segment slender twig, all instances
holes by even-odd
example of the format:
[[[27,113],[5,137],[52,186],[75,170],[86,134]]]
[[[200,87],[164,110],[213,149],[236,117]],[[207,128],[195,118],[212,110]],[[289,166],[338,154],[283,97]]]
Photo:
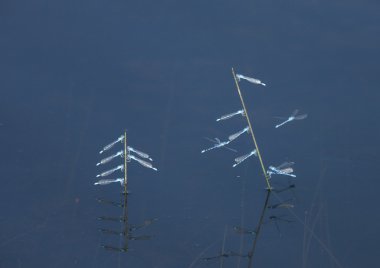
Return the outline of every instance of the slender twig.
[[[233,68],[232,67],[232,72],[235,82],[238,93],[242,104],[250,131],[257,153],[257,155],[259,159],[263,174],[265,178],[267,186],[269,191],[272,189],[269,181],[269,177],[265,169],[258,145],[253,131],[252,126],[244,101],[235,73]]]

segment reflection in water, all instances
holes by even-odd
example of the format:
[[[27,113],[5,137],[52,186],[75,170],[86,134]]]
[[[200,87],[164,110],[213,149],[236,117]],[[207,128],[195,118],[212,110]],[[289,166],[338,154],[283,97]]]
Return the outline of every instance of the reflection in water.
[[[276,188],[272,190],[273,192],[277,193],[281,193],[285,191],[290,190],[295,188],[295,184],[293,183],[288,184],[290,185],[280,188]]]
[[[271,194],[271,190],[269,189],[268,188],[267,192],[262,210],[260,216],[257,228],[256,229],[256,235],[253,240],[252,245],[252,247],[248,255],[249,255],[249,260],[248,267],[252,267],[254,254],[255,252],[257,243],[261,230],[264,220],[265,213],[268,206],[269,199]]]
[[[287,215],[283,215],[275,216],[277,215],[272,215],[270,216],[269,217],[269,221],[267,222],[271,222],[275,224],[276,228],[278,231],[281,237],[282,235],[282,234],[279,227],[279,222],[283,222],[288,223],[293,222],[295,221],[286,218]]]
[[[121,203],[112,201],[99,198],[97,198],[97,201],[100,203],[107,204],[123,208],[124,206],[125,208],[125,204],[120,202]]]
[[[206,257],[202,258],[202,260],[207,262],[211,261],[220,260],[220,267],[223,267],[224,259],[230,257],[246,258],[249,257],[248,254],[244,254],[240,253],[230,250],[225,250],[226,239],[227,235],[227,226],[225,226],[224,236],[223,241],[222,247],[220,253],[220,254],[214,256]],[[240,229],[238,226],[237,229],[240,230]],[[234,231],[236,228],[236,227],[234,227]],[[189,266],[192,267],[192,265]]]
[[[104,249],[122,252],[127,252],[128,250],[128,241],[130,236],[128,224],[128,197],[127,193],[122,195],[123,203],[121,204],[111,201],[101,202],[103,203],[113,205],[122,208],[122,216],[118,217],[102,216],[98,218],[99,220],[106,221],[118,222],[122,223],[122,224],[119,230],[112,230],[104,228],[98,230],[104,234],[111,235],[117,235],[121,237],[120,244],[118,247],[109,245],[106,245],[102,244],[101,247],[106,248]]]
[[[216,259],[231,257],[250,257],[247,255],[239,254],[239,253],[231,251],[227,251],[227,252],[222,253],[219,255],[214,256],[210,257],[203,258],[204,261],[208,261]]]
[[[288,202],[293,200],[294,199],[289,199],[287,200],[286,200],[282,202],[271,205],[268,205],[268,208],[272,209],[279,208],[285,208],[289,209],[290,208],[294,208],[294,205]]]
[[[246,234],[255,235],[257,232],[254,230],[249,230],[245,228],[237,226],[234,226],[233,228],[236,233],[239,234],[243,235]]]
[[[148,240],[152,237],[148,235],[135,235],[134,232],[146,227],[150,225],[155,222],[157,218],[148,219],[144,220],[144,222],[140,224],[136,225],[129,224],[128,219],[128,215],[127,211],[128,207],[128,195],[123,194],[122,197],[124,201],[122,206],[123,210],[122,216],[118,217],[114,217],[104,216],[98,217],[98,220],[104,221],[117,222],[122,223],[121,228],[117,230],[105,228],[100,228],[99,231],[106,235],[113,235],[120,236],[122,239],[119,247],[107,245],[101,245],[104,249],[123,252],[128,252],[128,240]],[[115,204],[115,202],[107,202],[107,204]],[[119,205],[116,206],[120,207]]]
[[[294,220],[290,218],[291,215],[284,213],[294,207],[292,206],[287,206],[287,203],[285,201],[274,205],[268,205],[272,199],[272,194],[276,191],[273,189],[271,190],[267,190],[263,201],[262,206],[257,224],[252,228],[247,228],[239,226],[233,226],[233,230],[235,234],[239,235],[243,235],[247,237],[252,239],[250,242],[250,249],[244,253],[244,247],[237,251],[231,250],[225,250],[226,238],[226,230],[225,233],[221,250],[219,254],[208,257],[201,258],[205,262],[220,260],[221,267],[223,267],[223,259],[230,257],[237,257],[240,263],[241,260],[247,260],[247,268],[253,267],[253,262],[257,246],[259,237],[265,225],[274,225],[281,238],[282,235],[280,227],[283,224],[288,224],[294,222]],[[285,194],[287,190],[293,189],[293,187],[287,187],[287,189],[281,189],[281,192]],[[272,212],[269,216],[265,216],[269,210]],[[281,198],[281,196],[277,195],[276,198],[277,199]],[[276,214],[277,212],[281,212],[281,214]],[[285,210],[280,208],[286,208]],[[293,199],[289,199],[288,201]]]

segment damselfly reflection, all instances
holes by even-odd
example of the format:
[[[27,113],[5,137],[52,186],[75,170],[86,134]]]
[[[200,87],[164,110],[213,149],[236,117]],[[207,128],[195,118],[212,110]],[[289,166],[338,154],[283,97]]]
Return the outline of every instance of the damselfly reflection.
[[[294,205],[289,201],[293,201],[293,199],[290,199],[286,200],[282,202],[271,205],[268,206],[269,209],[274,209],[281,208],[290,209],[294,208]]]
[[[105,234],[117,235],[124,236],[127,234],[125,231],[119,231],[107,229],[101,228],[100,227],[99,231]]]
[[[268,221],[265,223],[274,223],[275,226],[281,237],[282,235],[282,234],[280,230],[279,223],[291,223],[295,221],[285,218],[288,216],[286,215],[277,216],[275,215],[271,215],[273,216],[269,216]]]
[[[255,148],[254,150],[247,154],[239,157],[235,158],[235,164],[232,166],[235,167],[253,155],[257,156],[257,152]]]
[[[290,166],[294,165],[294,162],[285,162],[280,165],[276,167],[272,166],[269,166],[269,171],[268,169],[267,173],[271,178],[271,175],[283,175],[292,177],[296,177],[296,175],[295,174],[291,174],[293,173],[293,168]]]
[[[289,122],[296,120],[302,120],[306,118],[307,118],[307,114],[297,115],[299,111],[298,109],[294,110],[290,117],[286,118],[287,117],[275,117],[281,119],[286,119],[285,121],[275,126],[275,128],[277,128]]]
[[[127,221],[127,217],[113,217],[101,216],[96,219],[101,220],[108,221],[119,222],[125,222]]]
[[[158,220],[158,218],[152,218],[150,219],[146,219],[142,224],[138,225],[131,225],[130,224],[129,229],[132,231],[144,228],[149,226]]]
[[[158,220],[158,218],[152,218],[146,219],[140,224],[133,225],[128,223],[128,208],[127,195],[123,195],[122,198],[123,203],[114,202],[103,199],[98,199],[99,202],[104,203],[123,208],[122,215],[118,216],[104,216],[98,217],[98,220],[105,221],[117,222],[121,223],[121,227],[117,230],[109,228],[100,228],[98,229],[102,234],[107,235],[119,236],[121,240],[120,241],[120,247],[105,245],[101,245],[103,248],[114,251],[123,252],[127,252],[129,248],[129,244],[128,241],[133,240],[149,240],[153,236],[147,235],[140,235],[135,233],[140,231],[139,230],[149,226]]]
[[[238,152],[234,149],[226,146],[227,145],[231,142],[230,140],[222,142],[221,142],[219,138],[215,138],[214,140],[206,137],[204,138],[206,139],[214,143],[215,143],[215,145],[209,148],[202,150],[201,153],[204,153],[211,150],[218,148],[224,148],[234,152]]]
[[[139,236],[129,236],[128,238],[131,240],[149,240],[153,237],[149,235],[141,235]]]
[[[245,116],[244,110],[243,109],[236,112],[231,113],[224,115],[223,115],[219,118],[215,120],[217,121],[226,120],[231,118],[237,115]]]
[[[125,227],[121,230],[116,230],[105,228],[99,228],[99,231],[104,234],[109,235],[114,235],[121,236],[125,237],[126,240],[147,240],[151,239],[152,236],[148,235],[134,235],[134,232],[138,230],[146,227],[152,224],[159,219],[155,218],[147,219],[141,224],[137,225],[129,225],[128,222],[128,218],[125,214],[123,217],[100,217],[97,219],[102,220],[107,220],[112,221],[121,222],[125,224]],[[114,249],[118,249],[120,248],[114,247]],[[125,245],[127,245],[127,242],[125,242]]]
[[[251,230],[238,226],[234,226],[233,229],[236,233],[243,235],[247,234],[251,235],[255,235],[257,232],[255,230]]]
[[[126,248],[120,248],[112,246],[106,245],[101,245],[101,247],[107,250],[115,251],[120,252],[127,252],[128,250],[127,246]]]
[[[108,234],[121,236],[125,236],[130,240],[147,240],[151,239],[151,236],[148,235],[134,236],[130,234],[126,231],[119,231],[107,229],[101,228],[98,230],[104,234]]]
[[[246,254],[242,254],[232,251],[227,251],[225,252],[215,256],[210,257],[206,257],[202,259],[205,261],[211,261],[217,259],[231,257],[242,257],[246,258],[250,257]]]
[[[239,83],[241,79],[245,80],[251,83],[265,86],[267,85],[258,79],[254,78],[253,78],[239,74],[236,74],[236,78],[238,79]]]
[[[294,183],[292,178],[288,176],[287,179],[288,180],[281,180],[273,181],[273,183],[274,187],[272,191],[278,194],[282,195],[287,198],[286,201],[278,200],[279,201],[284,202],[288,202],[288,200],[292,200],[295,202],[297,199],[298,201],[297,195],[295,190],[296,186],[296,184]],[[287,197],[292,196],[291,198],[290,198]]]
[[[102,244],[101,247],[107,250],[119,252],[128,252],[129,248],[127,243],[123,246],[125,247],[118,247],[107,245]],[[124,235],[120,235],[126,237],[126,239],[129,240],[135,240],[133,241],[140,240],[147,240],[151,239],[151,236],[141,235],[143,236],[129,236],[127,237]]]
[[[113,202],[115,201],[110,201],[105,199],[97,198],[96,200],[100,203],[107,204],[118,207],[122,207],[122,209],[125,205],[123,203]]]
[[[290,183],[286,186],[284,186],[280,188],[276,188],[272,190],[277,193],[281,193],[286,191],[294,189],[297,186],[294,183]]]

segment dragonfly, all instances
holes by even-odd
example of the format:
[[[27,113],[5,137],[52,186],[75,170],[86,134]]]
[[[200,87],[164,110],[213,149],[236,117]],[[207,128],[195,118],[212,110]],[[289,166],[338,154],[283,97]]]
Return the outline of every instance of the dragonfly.
[[[240,82],[240,79],[243,79],[251,83],[265,86],[267,85],[258,79],[249,77],[239,74],[236,75],[238,81]]]
[[[297,115],[299,111],[298,109],[294,110],[290,117],[286,118],[287,117],[275,117],[281,119],[286,119],[285,121],[275,126],[275,128],[277,128],[289,122],[296,120],[301,120],[306,119],[308,115],[306,114]]]
[[[221,148],[222,147],[234,152],[238,152],[234,149],[226,146],[227,145],[231,142],[230,140],[222,142],[221,142],[219,138],[215,138],[214,140],[206,137],[204,138],[214,143],[214,146],[211,147],[203,150],[202,149],[201,153],[205,153],[206,152],[217,148]]]
[[[294,165],[294,162],[285,162],[280,165],[276,167],[272,166],[269,166],[269,170],[267,172],[268,175],[270,176],[274,174],[277,175],[284,175],[293,177],[297,177],[296,176],[295,174],[291,174],[293,173],[293,168],[290,166]]]
[[[152,157],[151,159],[150,156],[148,154],[136,149],[129,146],[127,146],[127,149],[129,153],[132,152],[143,158],[148,159],[151,161],[153,161]]]
[[[245,114],[244,110],[239,110],[239,111],[223,115],[217,119],[215,120],[217,121],[226,120],[231,118],[237,115],[240,115],[245,116]]]
[[[151,163],[136,157],[136,156],[130,154],[127,156],[127,160],[129,160],[127,161],[134,160],[143,166],[147,168],[153,169],[153,170],[157,171],[157,168],[153,167],[153,165]]]
[[[124,178],[118,178],[116,179],[102,179],[94,183],[94,185],[107,185],[112,183],[119,182],[121,185],[122,187],[124,184]]]
[[[122,150],[114,154],[101,160],[101,161],[96,164],[98,166],[102,164],[105,164],[109,162],[115,158],[120,156],[121,157],[123,158],[124,156],[124,151]],[[153,161],[153,160],[148,154],[141,151],[133,148],[129,146],[127,146],[128,153],[130,153],[132,152],[143,158],[147,159],[151,161]]]
[[[232,141],[236,139],[240,136],[246,132],[249,133],[250,129],[249,130],[249,126],[246,126],[245,128],[233,134],[228,137],[229,141]]]
[[[122,151],[119,151],[116,153],[103,159],[95,165],[98,166],[102,164],[108,163],[109,162],[115,158],[121,156],[119,157],[124,157],[124,151],[120,150]]]
[[[101,154],[106,151],[110,149],[116,144],[119,142],[123,142],[124,136],[125,135],[121,135],[118,139],[105,146],[104,147],[99,153],[100,154]]]
[[[120,165],[112,169],[101,173],[95,176],[98,177],[104,177],[110,175],[116,171],[118,170],[123,171],[124,171],[124,165]]]
[[[254,150],[249,153],[239,157],[235,158],[235,164],[232,166],[235,167],[253,155],[257,156],[257,152],[255,148]]]

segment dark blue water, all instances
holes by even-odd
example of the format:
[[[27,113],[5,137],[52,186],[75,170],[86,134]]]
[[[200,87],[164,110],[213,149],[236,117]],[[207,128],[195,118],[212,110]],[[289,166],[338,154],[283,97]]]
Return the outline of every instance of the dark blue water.
[[[214,121],[219,116],[241,108],[231,71],[232,66],[239,73],[259,78],[268,84],[266,88],[242,82],[241,86],[265,165],[295,161],[296,189],[278,197],[284,199],[291,198],[296,207],[290,212],[267,212],[258,241],[253,267],[376,267],[379,239],[377,195],[380,185],[377,174],[379,141],[378,80],[380,53],[379,15],[380,5],[377,1],[283,1],[61,1],[39,1],[5,0],[0,3],[0,135],[1,139],[0,238],[0,267],[220,267],[220,260],[205,262],[202,258],[219,255],[225,235],[225,249],[245,253],[252,247],[252,237],[238,235],[231,230],[234,225],[256,228],[265,197],[265,184],[258,161],[252,158],[233,170],[231,166],[235,157],[252,150],[252,142],[247,134],[234,144],[239,154],[217,149],[201,155],[201,150],[211,145],[203,137],[219,137],[223,139],[245,126],[244,117],[220,123]],[[94,187],[100,149],[123,133],[126,128],[130,145],[150,153],[159,172],[146,169],[133,162],[129,166],[128,220],[130,224],[141,224],[145,219],[159,218],[151,225],[138,231],[151,237],[148,241],[130,241],[128,253],[110,252],[99,247],[104,243],[118,245],[119,238],[102,234],[97,230],[108,224],[97,220],[102,215],[121,215],[121,209],[97,203],[96,197],[120,201],[120,186]],[[296,108],[310,115],[307,119],[276,129],[274,116],[287,116]],[[224,267],[247,267],[247,258],[224,258]],[[274,213],[288,217],[292,223],[280,222],[280,233],[268,217]]]

